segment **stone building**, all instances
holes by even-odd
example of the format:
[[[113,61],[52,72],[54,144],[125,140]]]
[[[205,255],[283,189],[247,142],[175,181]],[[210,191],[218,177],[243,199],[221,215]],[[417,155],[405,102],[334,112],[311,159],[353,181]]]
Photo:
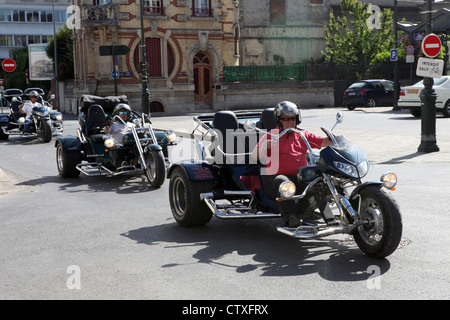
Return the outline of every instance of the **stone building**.
[[[240,65],[292,65],[321,57],[321,51],[326,45],[324,37],[324,25],[328,24],[330,9],[329,0],[241,0],[240,7],[240,16],[241,20],[240,27],[240,49],[241,53],[240,60]]]
[[[179,112],[214,108],[216,85],[222,82],[223,65],[238,65],[238,51],[237,53],[238,3],[234,0],[143,0],[143,22],[151,112]],[[74,88],[75,96],[86,94],[105,96],[115,94],[115,86],[118,94],[126,94],[134,108],[141,109],[141,41],[140,0],[72,0],[74,10],[74,49],[75,71]],[[109,56],[100,55],[100,46],[127,46],[131,50],[125,55]],[[114,70],[118,72],[116,86],[112,76]]]

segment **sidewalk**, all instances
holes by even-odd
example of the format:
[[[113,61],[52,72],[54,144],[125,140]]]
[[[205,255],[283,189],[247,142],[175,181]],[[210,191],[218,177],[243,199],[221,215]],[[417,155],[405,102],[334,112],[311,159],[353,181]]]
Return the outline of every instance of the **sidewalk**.
[[[418,148],[421,142],[420,132],[414,132],[410,134],[396,134],[394,137],[392,131],[386,132],[382,130],[374,132],[373,131],[347,130],[344,134],[350,138],[352,142],[362,147],[371,163],[376,164],[391,164],[412,163],[416,164],[425,163],[450,163],[450,135],[440,134],[437,135],[437,146],[441,149],[437,152],[425,153],[418,152]],[[192,131],[197,124],[192,120],[194,116],[200,114],[209,114],[213,112],[204,112],[170,116],[152,116],[153,128],[164,130],[171,129],[175,131],[178,137],[189,138]],[[383,107],[385,108],[364,109],[364,113],[377,112],[388,112],[393,107]],[[307,131],[317,132],[317,128],[303,126]],[[335,113],[337,109],[329,110],[322,109],[321,111]],[[409,117],[409,112],[404,114]],[[259,110],[250,110],[254,112]]]

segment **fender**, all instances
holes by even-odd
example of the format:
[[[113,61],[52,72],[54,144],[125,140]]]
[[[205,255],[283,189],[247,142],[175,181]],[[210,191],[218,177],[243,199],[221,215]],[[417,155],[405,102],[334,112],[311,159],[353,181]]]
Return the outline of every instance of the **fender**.
[[[162,147],[160,145],[154,144],[153,144],[146,146],[145,150],[150,149],[154,151],[158,151],[162,150]]]
[[[366,187],[366,186],[373,185],[382,185],[382,182],[378,181],[368,181],[361,184],[356,187],[355,188],[352,192],[349,198],[350,201],[353,201],[355,198],[358,193],[359,195],[360,190]]]
[[[0,126],[4,125],[8,125],[10,121],[9,116],[4,114],[0,115]]]
[[[79,137],[74,136],[68,135],[69,136],[57,137],[55,143],[55,147],[57,146],[58,142],[63,146],[63,150],[67,152],[74,151],[81,151],[82,149],[82,144],[78,138]]]
[[[216,175],[213,172],[209,163],[205,162],[194,162],[190,160],[187,160],[175,163],[169,168],[167,176],[169,179],[175,167],[182,167],[185,171],[189,179],[190,180],[199,181],[208,180],[212,180],[217,179]]]
[[[166,133],[163,131],[154,131],[155,136],[158,143],[163,145],[165,144],[169,144],[168,138]]]

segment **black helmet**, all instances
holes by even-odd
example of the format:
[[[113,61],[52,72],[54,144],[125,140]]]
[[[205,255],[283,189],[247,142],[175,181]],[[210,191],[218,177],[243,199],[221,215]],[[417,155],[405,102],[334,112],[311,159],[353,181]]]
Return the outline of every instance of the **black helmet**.
[[[274,119],[275,123],[279,125],[282,129],[282,125],[280,121],[281,116],[286,115],[295,116],[296,120],[296,125],[299,125],[301,122],[301,118],[300,111],[297,106],[297,105],[289,101],[282,101],[277,104],[274,110]]]
[[[119,115],[119,112],[127,112],[127,118],[125,119],[129,120],[131,115],[131,108],[128,104],[122,103],[118,103],[120,104],[117,104],[114,110],[114,115]]]

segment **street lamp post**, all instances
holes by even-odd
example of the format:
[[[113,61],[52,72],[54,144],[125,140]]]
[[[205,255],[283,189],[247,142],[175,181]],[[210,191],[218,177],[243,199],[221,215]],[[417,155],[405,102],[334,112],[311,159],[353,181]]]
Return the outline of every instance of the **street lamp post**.
[[[57,49],[56,24],[55,17],[54,2],[56,1],[54,0],[52,2],[52,15],[53,25],[54,45],[54,60],[55,80],[55,92],[57,104],[57,109],[60,110],[60,102],[59,91],[58,70]]]
[[[439,148],[436,143],[436,94],[433,88],[434,78],[424,77],[423,84],[424,82],[424,89],[420,95],[421,103],[421,142],[417,151],[426,153],[439,151]],[[432,34],[432,29],[431,23],[432,19],[432,7],[431,0],[427,0],[426,9],[426,34]]]
[[[147,82],[148,78],[147,69],[147,65],[145,40],[144,23],[144,13],[143,4],[144,0],[140,0],[140,18],[141,40],[141,68],[142,94],[142,112],[146,114],[150,115],[150,105],[149,101],[150,97],[150,93],[148,89],[148,84]]]
[[[397,58],[394,62],[394,86],[393,95],[394,99],[393,100],[393,110],[401,110],[398,106],[399,91],[400,87],[398,77],[399,79],[398,72],[398,56],[397,54]],[[394,46],[398,51],[398,32],[397,28],[398,16],[398,0],[394,0],[394,21],[393,25],[394,39]]]

